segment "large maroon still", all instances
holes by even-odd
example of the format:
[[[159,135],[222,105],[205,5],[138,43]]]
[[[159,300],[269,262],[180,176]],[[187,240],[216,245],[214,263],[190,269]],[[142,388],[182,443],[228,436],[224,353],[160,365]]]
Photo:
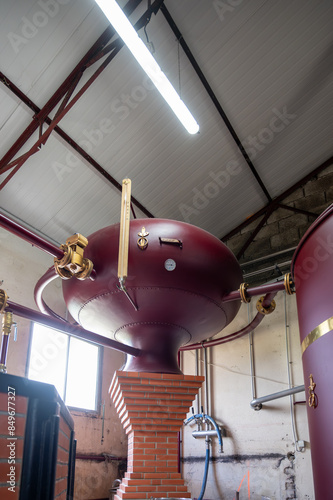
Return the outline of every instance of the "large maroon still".
[[[240,306],[240,300],[223,303],[222,298],[230,292],[238,288],[242,280],[241,269],[232,252],[217,238],[202,229],[183,222],[161,219],[135,219],[130,222],[128,262],[128,274],[126,280],[126,293],[120,288],[117,271],[118,259],[119,223],[100,230],[89,236],[85,256],[93,262],[97,277],[94,281],[89,280],[83,281],[73,280],[63,281],[63,293],[69,312],[85,329],[110,337],[132,346],[142,349],[141,355],[135,357],[128,355],[125,370],[153,372],[178,373],[177,352],[182,345],[202,341],[218,333],[235,318]]]

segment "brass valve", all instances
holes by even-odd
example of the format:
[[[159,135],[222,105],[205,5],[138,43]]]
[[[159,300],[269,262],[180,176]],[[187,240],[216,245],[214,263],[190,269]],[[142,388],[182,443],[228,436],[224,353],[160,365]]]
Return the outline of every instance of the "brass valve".
[[[12,326],[14,322],[13,321],[13,317],[12,312],[5,312],[2,319],[2,335],[7,336],[9,336],[11,331]]]
[[[90,277],[93,267],[93,263],[88,259],[84,257],[84,250],[88,243],[88,239],[78,233],[77,233],[66,240],[66,244],[61,245],[60,249],[64,251],[64,256],[60,259],[54,259],[55,270],[62,279],[69,279],[75,276],[78,280],[83,280]]]

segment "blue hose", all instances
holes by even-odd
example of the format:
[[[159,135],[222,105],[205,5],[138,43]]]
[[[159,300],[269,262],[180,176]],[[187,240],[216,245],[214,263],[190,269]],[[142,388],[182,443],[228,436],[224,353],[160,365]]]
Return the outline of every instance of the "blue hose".
[[[193,420],[204,419],[208,420],[214,427],[217,433],[219,443],[220,447],[220,451],[222,454],[223,450],[223,441],[221,433],[219,428],[215,420],[207,414],[202,413],[200,414],[193,415],[184,421],[184,425],[186,425]]]
[[[204,474],[201,491],[199,496],[197,500],[202,500],[205,492],[208,474],[209,465],[210,453],[209,445],[206,450],[205,469]]]

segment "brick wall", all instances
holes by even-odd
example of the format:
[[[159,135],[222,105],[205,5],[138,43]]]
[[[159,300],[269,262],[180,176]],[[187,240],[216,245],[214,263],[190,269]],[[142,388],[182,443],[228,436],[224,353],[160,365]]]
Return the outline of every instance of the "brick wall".
[[[239,260],[242,265],[253,260],[286,250],[295,248],[306,231],[314,221],[327,207],[333,203],[333,165],[331,165],[283,200],[283,204],[292,207],[314,213],[315,217],[300,213],[297,213],[287,209],[279,208],[273,212]],[[251,223],[226,242],[227,246],[232,250],[234,254],[237,254],[259,223],[262,218],[262,216]],[[268,259],[260,265],[262,267],[273,262],[277,263],[292,259],[293,250],[278,259]],[[261,278],[261,282],[265,281],[270,278],[276,277],[279,273],[272,273]],[[253,266],[245,269],[251,271],[257,267]],[[246,281],[251,283],[251,279]]]
[[[168,497],[179,498],[192,498],[178,470],[178,432],[189,409],[205,377],[173,374],[126,372],[117,371],[114,376],[110,388],[110,395],[113,400],[124,428],[128,436],[128,469],[114,500],[133,499],[144,499]]]

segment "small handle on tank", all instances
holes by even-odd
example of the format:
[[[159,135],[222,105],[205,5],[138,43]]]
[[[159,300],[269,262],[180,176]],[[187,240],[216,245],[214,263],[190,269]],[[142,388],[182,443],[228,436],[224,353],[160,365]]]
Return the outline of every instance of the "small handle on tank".
[[[170,238],[159,237],[159,240],[161,245],[164,244],[176,245],[180,247],[181,250],[182,248],[182,241],[178,239]]]

